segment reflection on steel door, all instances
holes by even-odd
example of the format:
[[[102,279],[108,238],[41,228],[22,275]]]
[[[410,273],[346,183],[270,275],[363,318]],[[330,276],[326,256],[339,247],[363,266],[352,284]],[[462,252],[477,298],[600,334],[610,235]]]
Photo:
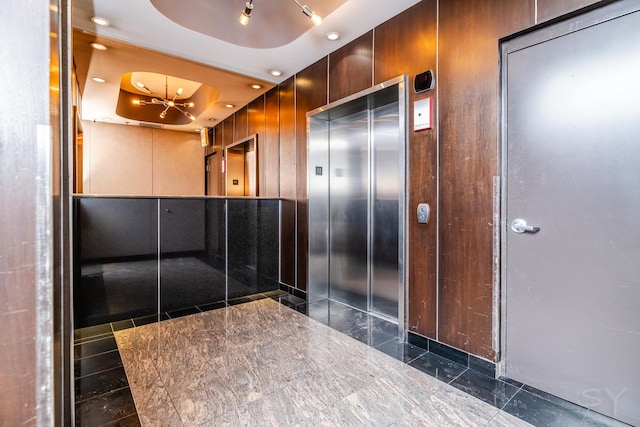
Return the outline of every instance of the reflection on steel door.
[[[503,163],[504,186],[503,199],[503,288],[506,296],[503,325],[506,376],[634,425],[640,425],[640,15],[638,2],[623,1],[504,43],[502,47],[504,124]]]

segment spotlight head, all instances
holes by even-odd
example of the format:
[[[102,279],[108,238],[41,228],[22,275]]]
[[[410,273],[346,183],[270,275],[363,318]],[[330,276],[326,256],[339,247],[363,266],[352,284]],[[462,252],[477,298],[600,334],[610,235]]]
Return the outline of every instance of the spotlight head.
[[[196,119],[196,117],[192,114],[188,113],[184,114],[192,121],[195,121]]]
[[[181,87],[179,88],[178,88],[176,92],[177,96],[181,96],[183,92],[183,88]]]
[[[303,13],[312,21],[315,26],[319,26],[322,22],[322,18],[314,13],[312,10],[310,10],[308,6],[305,5],[301,7]]]
[[[141,101],[137,99],[136,99],[131,102],[135,105],[139,105],[137,106],[141,105]]]
[[[246,2],[244,11],[242,13],[239,18],[239,22],[243,25],[245,26],[249,23],[250,15],[252,11],[253,7],[252,0],[249,0],[251,1]]]

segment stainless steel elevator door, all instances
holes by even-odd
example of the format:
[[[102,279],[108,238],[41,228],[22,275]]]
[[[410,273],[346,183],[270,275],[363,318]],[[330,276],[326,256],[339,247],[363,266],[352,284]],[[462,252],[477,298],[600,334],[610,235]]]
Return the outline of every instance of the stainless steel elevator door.
[[[363,310],[368,310],[368,276],[369,154],[369,111],[365,110],[331,121],[329,132],[329,163],[330,167],[329,190],[329,294],[331,298],[348,304]]]
[[[399,229],[400,211],[404,185],[403,181],[404,175],[401,170],[403,153],[401,131],[398,114],[399,107],[397,102],[373,109],[371,116],[372,177],[371,244],[370,311],[394,318],[398,318],[398,307],[399,289],[402,283],[401,270],[399,264]]]
[[[506,178],[504,192],[504,289],[507,295],[504,325],[506,376],[632,424],[640,425],[640,87],[640,14],[637,2],[617,2],[612,5],[574,20],[506,43],[503,47],[503,79],[506,128],[503,158]],[[517,219],[525,220],[532,229],[517,234],[510,226]]]

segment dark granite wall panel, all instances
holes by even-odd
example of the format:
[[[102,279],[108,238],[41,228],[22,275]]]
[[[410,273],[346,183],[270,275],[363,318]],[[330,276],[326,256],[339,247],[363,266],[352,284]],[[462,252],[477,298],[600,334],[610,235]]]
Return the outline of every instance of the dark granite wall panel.
[[[224,229],[224,199],[160,199],[160,262],[159,267],[160,289],[160,312],[168,312],[224,300],[226,285],[224,263],[220,262],[220,257],[224,260],[224,252],[219,254],[220,237],[225,238],[224,234],[220,235],[220,228]],[[210,248],[207,244],[214,245]]]
[[[279,243],[278,234],[278,201],[247,199],[229,199],[228,207],[228,297],[231,298],[278,289],[278,247]]]
[[[77,251],[74,268],[74,307],[75,329],[118,320],[157,313],[158,242],[157,233],[158,215],[158,199],[100,198],[81,198],[74,201],[76,231],[74,244]]]
[[[280,201],[270,199],[181,198],[75,198],[74,203],[76,231],[76,249],[74,312],[76,328],[188,309],[236,297],[278,289],[280,230]],[[136,246],[135,241],[144,243]]]

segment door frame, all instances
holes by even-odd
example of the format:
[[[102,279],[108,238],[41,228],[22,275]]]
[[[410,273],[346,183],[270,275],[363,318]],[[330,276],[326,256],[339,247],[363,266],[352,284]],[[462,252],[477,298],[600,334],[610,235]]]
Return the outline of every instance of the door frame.
[[[498,254],[496,265],[499,269],[496,279],[500,292],[499,300],[500,306],[498,313],[500,317],[496,332],[499,332],[499,357],[496,366],[496,376],[506,375],[507,345],[506,341],[507,331],[507,289],[506,276],[508,260],[507,255],[507,241],[509,233],[509,227],[507,221],[507,192],[508,188],[507,175],[507,149],[508,145],[507,136],[508,123],[507,110],[508,101],[507,85],[508,65],[507,56],[511,53],[569,34],[615,19],[638,10],[639,6],[630,1],[622,0],[608,0],[602,1],[558,18],[532,27],[499,40],[499,51],[500,81],[499,96],[499,121],[498,168],[500,174],[497,192],[497,205],[494,210],[499,217],[499,232],[496,236],[497,241],[495,250]]]

